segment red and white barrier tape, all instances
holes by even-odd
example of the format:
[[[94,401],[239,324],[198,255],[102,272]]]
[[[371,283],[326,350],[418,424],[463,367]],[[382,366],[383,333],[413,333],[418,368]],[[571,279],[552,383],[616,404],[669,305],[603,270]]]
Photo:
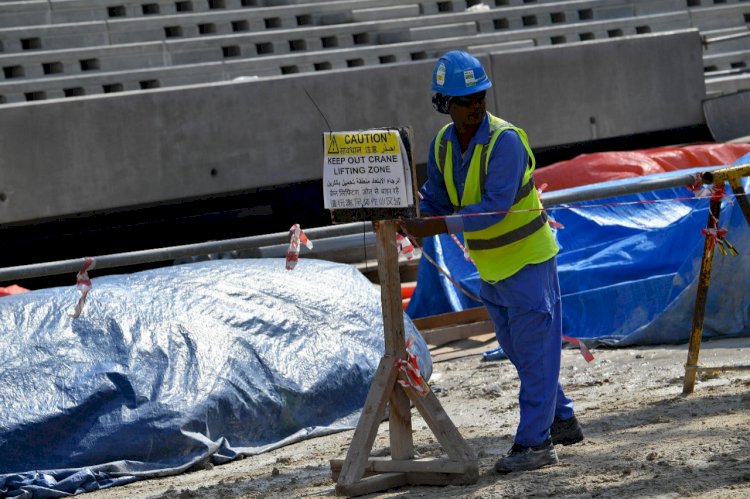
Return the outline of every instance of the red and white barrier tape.
[[[455,234],[450,234],[450,236],[457,246],[462,250],[465,260],[468,262],[474,263],[473,259],[471,258],[470,254],[467,249],[461,242]]]
[[[552,227],[559,229],[564,229],[564,225],[556,221],[553,217],[548,214],[548,224]],[[548,184],[544,183],[537,188],[537,193],[540,206],[542,206],[542,192],[547,188]]]
[[[302,243],[309,249],[313,249],[313,244],[301,229],[299,224],[294,224],[290,229],[290,242],[288,250],[287,250],[285,266],[286,270],[293,270],[295,267],[299,258],[300,247]]]
[[[414,259],[415,248],[414,244],[410,240],[398,232],[396,235],[396,241],[398,252],[404,256],[408,260]]]
[[[594,357],[584,343],[578,339],[573,337],[566,336],[562,336],[563,340],[572,344],[576,346],[580,349],[581,354],[587,362],[592,362],[594,359]]]
[[[421,398],[429,394],[430,388],[421,375],[416,355],[409,350],[412,343],[410,340],[406,342],[407,352],[407,359],[397,359],[395,363],[399,370],[401,375],[397,383],[406,388],[412,388]]]
[[[82,270],[77,273],[76,280],[76,288],[82,293],[76,305],[73,314],[68,314],[73,318],[78,318],[81,314],[86,301],[87,296],[92,287],[92,283],[87,272],[89,270],[93,270],[95,266],[95,260],[91,257],[85,257]]]

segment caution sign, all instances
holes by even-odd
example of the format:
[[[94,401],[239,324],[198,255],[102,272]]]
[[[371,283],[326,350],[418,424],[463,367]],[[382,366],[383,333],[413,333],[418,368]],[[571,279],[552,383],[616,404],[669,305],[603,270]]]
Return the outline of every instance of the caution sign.
[[[390,208],[407,207],[414,204],[409,163],[400,135],[397,130],[367,130],[347,132],[324,132],[324,144],[325,148],[323,181],[324,195],[324,204],[326,209]]]

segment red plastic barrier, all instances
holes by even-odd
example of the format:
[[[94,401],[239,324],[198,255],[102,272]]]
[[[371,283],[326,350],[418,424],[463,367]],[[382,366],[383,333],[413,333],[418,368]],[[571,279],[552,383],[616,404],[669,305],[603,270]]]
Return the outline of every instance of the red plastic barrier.
[[[14,284],[6,287],[0,287],[0,296],[5,296],[22,293],[24,292],[28,292],[29,290],[20,286]]]
[[[410,283],[408,284],[402,284],[401,287],[401,293],[402,299],[409,298],[412,296],[416,287],[416,283]]]
[[[405,311],[414,293],[416,287],[416,283],[410,283],[406,284],[401,284],[402,307]]]
[[[536,186],[547,184],[545,191],[551,191],[619,179],[660,173],[703,166],[716,166],[729,164],[746,154],[750,153],[750,144],[734,144],[710,143],[676,147],[663,147],[631,151],[593,153],[580,155],[570,160],[562,161],[536,170],[534,174]]]

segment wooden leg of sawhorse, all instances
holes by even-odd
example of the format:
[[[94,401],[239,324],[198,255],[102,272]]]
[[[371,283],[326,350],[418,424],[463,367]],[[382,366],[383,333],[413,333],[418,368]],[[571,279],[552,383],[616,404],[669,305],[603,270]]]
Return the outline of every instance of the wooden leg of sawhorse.
[[[381,361],[345,460],[331,460],[332,477],[337,481],[335,494],[351,497],[406,485],[452,485],[476,483],[478,479],[478,462],[472,450],[461,436],[431,390],[423,397],[410,388],[402,387],[398,382],[398,370],[392,357],[386,355]],[[433,459],[395,458],[392,449],[391,459],[369,457],[379,424],[383,417],[386,403],[398,390],[410,398],[448,455],[448,459]],[[391,450],[395,440],[391,437]]]
[[[336,495],[356,496],[409,484],[424,484],[445,485],[451,483],[475,483],[478,479],[478,466],[476,458],[431,391],[422,397],[409,388],[398,384],[399,372],[396,362],[406,358],[405,338],[396,240],[397,222],[392,220],[375,223],[379,275],[385,339],[385,355],[381,360],[371,386],[345,461],[331,460],[331,466],[336,485]],[[410,400],[411,399],[450,458],[435,460],[414,460]],[[390,403],[389,427],[390,433],[391,460],[371,459],[369,455],[386,407]]]

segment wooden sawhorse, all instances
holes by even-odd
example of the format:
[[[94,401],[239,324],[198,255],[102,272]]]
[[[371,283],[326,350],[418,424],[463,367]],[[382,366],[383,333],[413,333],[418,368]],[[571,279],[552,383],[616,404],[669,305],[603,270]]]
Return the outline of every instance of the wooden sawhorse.
[[[385,353],[377,369],[345,460],[331,460],[332,475],[336,483],[336,495],[355,496],[407,485],[439,485],[476,483],[478,479],[478,462],[474,454],[443,409],[433,392],[428,388],[426,396],[422,396],[413,389],[399,384],[400,371],[396,361],[407,358],[396,239],[398,224],[393,220],[374,222],[385,339]],[[414,459],[410,401],[412,402],[448,455],[446,459]],[[390,459],[369,457],[370,452],[387,404],[389,404]]]

